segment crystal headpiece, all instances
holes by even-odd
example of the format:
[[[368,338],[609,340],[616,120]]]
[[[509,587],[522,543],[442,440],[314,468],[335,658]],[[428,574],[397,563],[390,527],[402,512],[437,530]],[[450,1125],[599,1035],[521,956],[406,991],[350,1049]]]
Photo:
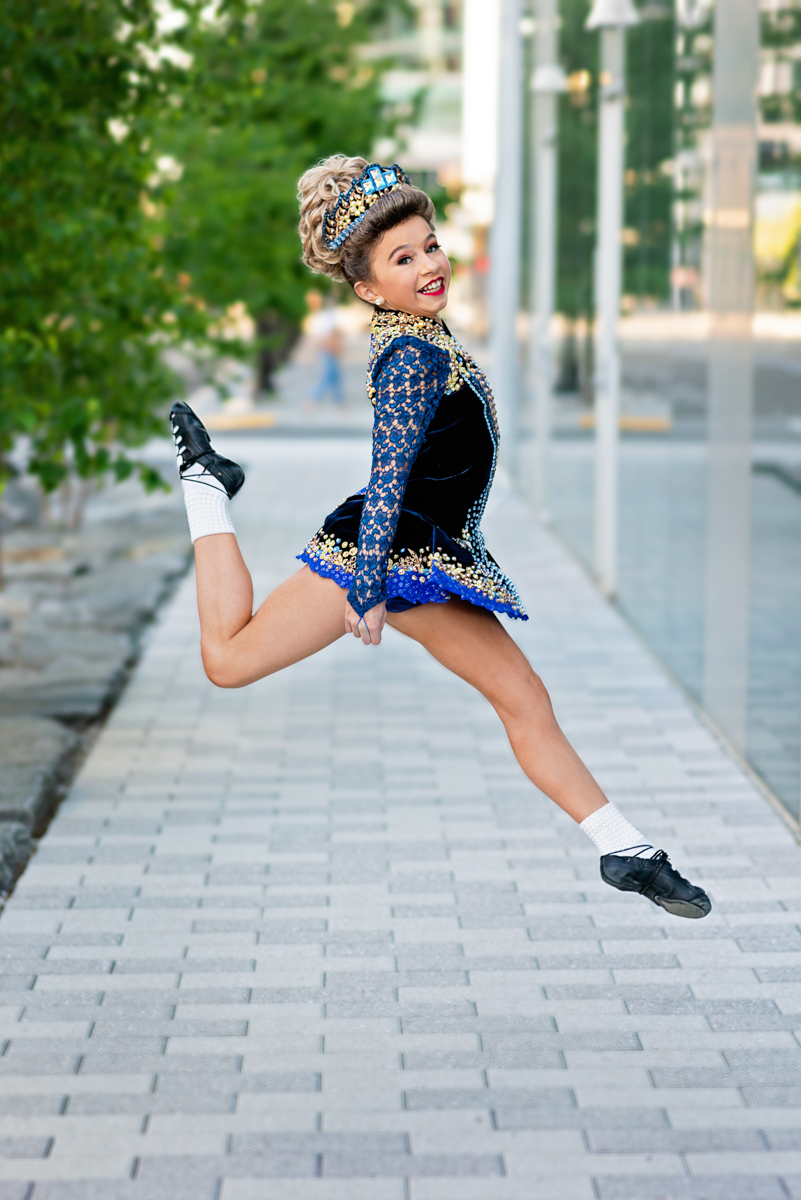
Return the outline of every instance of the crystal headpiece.
[[[411,181],[397,164],[382,167],[378,164],[371,164],[352,183],[348,190],[340,195],[332,209],[326,210],[323,223],[323,242],[332,251],[342,245],[364,218],[367,211],[383,193],[412,186]]]

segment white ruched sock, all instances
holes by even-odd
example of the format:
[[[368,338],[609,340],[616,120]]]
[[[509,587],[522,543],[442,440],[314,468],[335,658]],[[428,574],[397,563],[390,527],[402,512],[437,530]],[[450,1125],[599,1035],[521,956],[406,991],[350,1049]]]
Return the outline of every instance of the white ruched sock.
[[[614,803],[609,802],[580,823],[580,828],[593,841],[601,856],[610,855],[621,855],[631,857],[652,858],[657,852],[642,834],[627,820]]]
[[[229,498],[221,481],[213,475],[200,463],[196,462],[180,475],[192,542],[207,535],[223,533],[235,533],[229,510]]]

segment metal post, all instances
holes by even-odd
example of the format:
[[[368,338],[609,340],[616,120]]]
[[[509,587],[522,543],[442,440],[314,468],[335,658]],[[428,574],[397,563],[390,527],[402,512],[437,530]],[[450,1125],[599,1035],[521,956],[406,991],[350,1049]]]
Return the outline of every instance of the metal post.
[[[622,264],[621,240],[623,209],[625,62],[625,28],[639,20],[630,0],[596,0],[586,27],[601,29],[601,79],[598,160],[598,204],[595,294],[597,303],[595,405],[596,437],[595,522],[595,567],[600,587],[606,596],[614,596],[617,586],[618,496],[618,459],[620,392],[620,362],[617,338],[617,325],[620,308]]]
[[[535,16],[534,72],[532,79],[532,173],[533,223],[531,239],[532,265],[532,295],[530,337],[530,354],[534,379],[535,444],[533,490],[534,509],[540,520],[548,521],[548,461],[551,423],[552,355],[550,328],[554,305],[557,238],[557,95],[567,88],[564,73],[558,62],[558,22],[556,0],[534,0]]]
[[[498,145],[494,213],[490,244],[490,339],[491,381],[497,398],[503,437],[503,459],[511,477],[517,477],[519,460],[519,352],[516,329],[520,292],[522,153],[522,42],[520,30],[521,0],[501,0]]]
[[[752,318],[754,291],[753,235],[753,200],[756,165],[757,86],[759,62],[759,0],[718,0],[715,13],[714,58],[714,107],[706,204],[705,284],[711,321],[708,371],[706,573],[703,699],[707,708],[738,749],[744,749],[747,729],[748,685],[751,498],[751,455],[753,388]]]

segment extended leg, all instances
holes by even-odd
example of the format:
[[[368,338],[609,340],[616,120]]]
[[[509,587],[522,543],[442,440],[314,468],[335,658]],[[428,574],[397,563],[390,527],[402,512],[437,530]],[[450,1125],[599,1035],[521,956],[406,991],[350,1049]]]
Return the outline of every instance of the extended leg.
[[[557,724],[546,689],[515,642],[492,613],[455,599],[445,605],[432,604],[389,616],[388,621],[401,632],[418,641],[444,666],[479,690],[494,707],[504,725],[517,760],[529,779],[579,823],[606,804],[608,800]]]
[[[344,634],[344,593],[333,581],[317,577],[305,566],[272,593],[254,616],[252,581],[239,549],[227,505],[245,481],[242,467],[214,451],[203,423],[185,402],[177,402],[171,411],[171,425],[177,449],[179,470],[195,552],[203,664],[210,679],[220,687],[241,687],[314,653]]]
[[[442,606],[432,604],[389,616],[388,621],[401,632],[421,643],[439,662],[480,691],[494,707],[504,725],[517,760],[531,782],[571,815],[599,847],[602,879],[621,890],[639,891],[673,915],[696,918],[705,916],[712,908],[704,891],[688,882],[672,867],[664,851],[655,851],[606,797],[557,724],[546,689],[514,641],[493,614],[455,599]]]
[[[202,657],[207,676],[220,687],[241,687],[280,670],[317,652],[344,635],[344,591],[331,580],[320,577],[305,566],[274,590],[252,616],[253,594],[251,580],[234,535],[219,534],[198,539],[195,546]]]

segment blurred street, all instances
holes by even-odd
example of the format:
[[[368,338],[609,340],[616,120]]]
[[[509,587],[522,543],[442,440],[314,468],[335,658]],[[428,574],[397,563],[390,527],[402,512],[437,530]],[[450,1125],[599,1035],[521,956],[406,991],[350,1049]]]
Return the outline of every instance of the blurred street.
[[[706,731],[651,656],[556,541],[499,484],[485,525],[489,545],[519,585],[532,621],[510,627],[546,681],[565,729],[609,793],[714,898],[714,913],[701,923],[682,922],[600,883],[594,850],[568,819],[530,788],[514,762],[500,725],[482,700],[392,631],[376,652],[344,641],[284,674],[242,691],[216,691],[202,673],[191,575],[152,631],[143,661],[0,918],[3,1039],[0,1078],[3,1200],[624,1200],[782,1200],[801,1195],[798,901],[801,853],[783,822]],[[260,598],[295,566],[294,556],[333,504],[368,477],[367,439],[225,435],[219,448],[243,462],[249,478],[232,511]]]

